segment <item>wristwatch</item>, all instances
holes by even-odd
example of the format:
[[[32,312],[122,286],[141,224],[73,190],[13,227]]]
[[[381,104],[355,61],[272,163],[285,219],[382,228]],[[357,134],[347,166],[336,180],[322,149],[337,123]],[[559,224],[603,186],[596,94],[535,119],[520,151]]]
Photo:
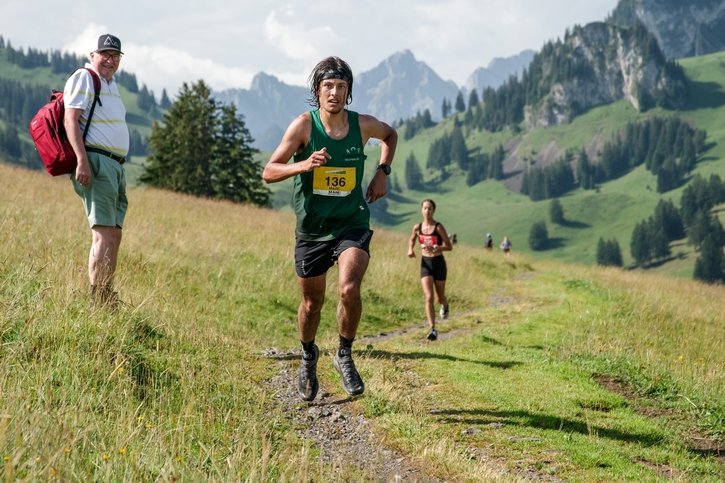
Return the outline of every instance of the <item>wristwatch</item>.
[[[389,176],[391,172],[391,166],[388,164],[379,164],[377,168],[377,170],[381,170],[387,176]]]

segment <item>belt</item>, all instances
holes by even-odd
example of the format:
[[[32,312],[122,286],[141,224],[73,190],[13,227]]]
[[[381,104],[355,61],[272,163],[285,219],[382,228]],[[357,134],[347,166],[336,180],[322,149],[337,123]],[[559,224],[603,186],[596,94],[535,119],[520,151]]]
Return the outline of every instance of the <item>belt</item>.
[[[85,148],[87,152],[92,152],[97,153],[110,158],[116,161],[120,164],[125,164],[126,158],[124,157],[106,150],[94,147],[90,147],[86,146]]]

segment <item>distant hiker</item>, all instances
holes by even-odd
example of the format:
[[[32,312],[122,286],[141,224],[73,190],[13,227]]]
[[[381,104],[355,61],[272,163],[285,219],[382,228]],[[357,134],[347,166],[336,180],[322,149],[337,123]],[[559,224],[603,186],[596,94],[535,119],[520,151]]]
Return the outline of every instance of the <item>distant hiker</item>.
[[[450,236],[451,244],[453,245],[457,244],[457,234],[453,233],[451,237]]]
[[[504,236],[503,240],[500,245],[501,250],[507,255],[510,255],[510,251],[512,247],[512,243],[511,242],[507,236]]]
[[[64,88],[64,103],[65,107],[64,124],[69,140],[77,157],[77,167],[70,177],[76,192],[82,199],[92,235],[88,266],[91,302],[95,305],[115,305],[118,301],[118,294],[112,289],[122,234],[122,229],[127,209],[126,182],[123,164],[129,149],[129,131],[125,120],[126,112],[114,75],[119,67],[122,56],[121,41],[113,35],[105,34],[99,37],[96,50],[90,52],[90,62],[85,65],[98,73],[101,79],[101,90],[100,101],[96,105],[84,145],[82,133],[94,98],[94,88],[91,74],[85,69],[77,70],[67,81]]]
[[[487,250],[491,251],[493,246],[493,241],[492,234],[487,232],[485,242],[485,246]]]
[[[447,275],[447,265],[442,252],[452,250],[452,246],[444,226],[434,219],[436,205],[433,200],[427,199],[421,203],[421,212],[423,216],[423,221],[414,225],[409,239],[407,256],[411,258],[415,257],[414,249],[416,242],[421,246],[421,258],[420,273],[422,287],[425,299],[425,310],[427,320],[430,330],[427,336],[428,340],[436,340],[438,335],[436,327],[434,299],[435,294],[440,305],[440,318],[447,319],[449,312],[449,307],[445,292],[445,287]]]
[[[333,358],[333,365],[341,375],[345,391],[352,396],[363,393],[364,385],[352,358],[352,346],[362,313],[361,284],[369,262],[369,246],[373,233],[369,225],[370,212],[367,205],[387,195],[387,182],[397,143],[397,133],[391,126],[371,116],[345,109],[352,100],[353,74],[348,64],[338,57],[328,57],[317,64],[310,75],[310,103],[315,109],[300,115],[291,122],[264,169],[263,178],[266,183],[275,183],[294,176],[294,207],[297,219],[296,229],[295,264],[301,295],[297,318],[299,335],[302,346],[302,360],[297,379],[297,391],[304,401],[314,400],[318,389],[316,369],[319,352],[315,340],[325,296],[327,271],[337,262],[339,274],[337,320],[339,335],[339,347]],[[362,186],[365,161],[364,147],[371,137],[380,140],[380,159],[366,191]]]

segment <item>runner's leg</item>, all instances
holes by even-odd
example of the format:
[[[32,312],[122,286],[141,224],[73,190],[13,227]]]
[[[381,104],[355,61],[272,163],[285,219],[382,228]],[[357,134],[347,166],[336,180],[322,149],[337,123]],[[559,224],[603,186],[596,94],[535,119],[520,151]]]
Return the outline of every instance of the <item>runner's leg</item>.
[[[301,292],[301,301],[298,310],[297,316],[299,337],[302,342],[311,342],[315,337],[320,321],[321,310],[324,303],[326,284],[326,273],[315,277],[305,278],[297,277]]]
[[[435,325],[434,289],[434,282],[432,276],[426,276],[421,278],[421,283],[424,295],[425,303],[425,309],[427,321],[430,328],[433,329]]]
[[[338,257],[339,277],[339,301],[337,309],[337,314],[339,334],[350,340],[355,338],[362,312],[361,289],[361,284],[369,263],[369,255],[363,249],[352,247],[343,251]]]

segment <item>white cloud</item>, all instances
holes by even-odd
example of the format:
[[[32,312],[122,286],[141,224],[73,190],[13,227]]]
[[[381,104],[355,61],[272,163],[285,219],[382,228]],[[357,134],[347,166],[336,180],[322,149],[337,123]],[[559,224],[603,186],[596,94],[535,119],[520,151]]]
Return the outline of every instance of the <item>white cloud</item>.
[[[63,50],[86,56],[91,52],[96,49],[98,37],[103,34],[109,33],[108,29],[106,25],[91,23],[84,28],[79,34],[60,49]],[[122,42],[122,50],[126,50],[126,44]]]
[[[270,12],[265,20],[264,29],[266,40],[283,55],[292,59],[304,61],[321,56],[321,46],[326,44],[333,45],[339,42],[333,28],[326,26],[308,27],[303,20],[291,7],[287,6],[286,8]]]
[[[14,45],[44,49],[66,49],[85,55],[94,48],[98,34],[110,32],[121,37],[126,55],[121,65],[158,94],[165,86],[170,96],[177,91],[182,82],[194,82],[202,77],[214,90],[229,87],[248,88],[254,74],[263,71],[291,84],[303,85],[309,72],[318,60],[329,55],[339,55],[350,63],[356,73],[372,68],[394,53],[410,48],[418,60],[425,62],[441,76],[462,85],[476,68],[488,65],[492,58],[510,56],[528,48],[538,49],[548,40],[562,36],[567,27],[605,18],[619,0],[446,0],[319,0],[312,5],[290,0],[206,0],[202,2],[179,2],[172,0],[126,0],[125,7],[110,13],[106,4],[83,1],[69,4],[57,10],[51,0],[3,0],[0,34]]]
[[[142,46],[129,43],[127,50],[129,56],[125,57],[123,67],[134,74],[159,96],[165,86],[168,94],[173,97],[178,91],[184,81],[191,84],[201,79],[214,90],[220,90],[248,85],[256,72],[249,71],[242,68],[225,66],[208,59],[194,57],[187,53],[176,49],[162,46]]]
[[[202,78],[213,90],[220,90],[248,85],[257,71],[246,70],[242,68],[225,66],[206,58],[195,57],[184,51],[160,45],[140,45],[122,39],[122,49],[125,54],[120,68],[135,74],[140,83],[144,84],[159,97],[164,87],[172,98],[179,90],[183,82],[191,84]],[[87,25],[77,37],[63,47],[63,50],[74,52],[80,55],[86,55],[95,49],[98,36],[110,32],[106,25],[92,24]]]

